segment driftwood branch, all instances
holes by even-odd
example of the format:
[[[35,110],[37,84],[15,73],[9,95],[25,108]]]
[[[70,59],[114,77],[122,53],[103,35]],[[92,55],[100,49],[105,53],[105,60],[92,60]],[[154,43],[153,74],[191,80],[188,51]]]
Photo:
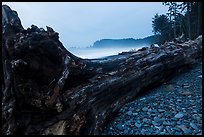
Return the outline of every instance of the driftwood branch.
[[[202,35],[193,41],[189,41],[179,44],[171,42],[167,43],[158,47],[152,46],[148,48],[143,48],[137,51],[124,53],[119,55],[102,59],[82,59],[75,56],[65,49],[59,40],[58,33],[48,26],[46,30],[33,25],[27,29],[23,28],[16,12],[12,10],[7,6],[3,4],[2,9],[2,33],[3,37],[2,46],[2,65],[3,71],[2,96],[2,122],[3,126],[2,131],[3,134],[101,134],[106,121],[126,103],[134,98],[141,92],[165,81],[168,77],[179,69],[193,63],[196,59],[201,57],[202,53]]]

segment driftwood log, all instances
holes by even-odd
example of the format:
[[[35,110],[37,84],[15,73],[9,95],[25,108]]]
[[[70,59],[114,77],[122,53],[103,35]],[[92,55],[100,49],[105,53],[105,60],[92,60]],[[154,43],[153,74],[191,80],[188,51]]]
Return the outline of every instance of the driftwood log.
[[[65,49],[63,45],[59,40],[58,33],[48,26],[46,30],[33,25],[25,30],[22,26],[16,11],[11,10],[7,5],[2,5],[2,65],[3,71],[1,76],[3,80],[2,87],[2,134],[6,135],[15,134],[76,134],[102,134],[103,127],[107,120],[113,116],[124,104],[133,99],[141,92],[165,81],[169,76],[173,74],[179,69],[185,68],[185,66],[194,63],[194,61],[202,56],[202,35],[193,41],[188,41],[180,44],[172,42],[165,43],[159,47],[154,46],[143,48],[139,50],[120,54],[116,56],[109,57],[101,59],[82,59],[75,56]]]

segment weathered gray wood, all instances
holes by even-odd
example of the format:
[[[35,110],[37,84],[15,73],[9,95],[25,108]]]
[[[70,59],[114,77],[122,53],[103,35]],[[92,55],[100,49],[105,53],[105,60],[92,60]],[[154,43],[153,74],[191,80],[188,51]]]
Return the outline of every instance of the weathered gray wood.
[[[119,55],[102,59],[93,59],[91,60],[78,58],[65,49],[59,40],[58,33],[48,26],[46,31],[34,25],[26,30],[22,26],[16,12],[11,10],[8,6],[2,5],[3,14],[2,21],[3,34],[2,53],[3,73],[4,81],[2,87],[3,100],[2,101],[2,112],[3,134],[101,134],[106,120],[119,110],[123,105],[137,96],[139,92],[142,92],[155,85],[164,82],[168,77],[179,69],[191,64],[202,55],[202,36],[199,36],[196,40],[178,44],[172,42],[166,43],[160,47],[155,47],[145,48],[132,52],[122,53]]]

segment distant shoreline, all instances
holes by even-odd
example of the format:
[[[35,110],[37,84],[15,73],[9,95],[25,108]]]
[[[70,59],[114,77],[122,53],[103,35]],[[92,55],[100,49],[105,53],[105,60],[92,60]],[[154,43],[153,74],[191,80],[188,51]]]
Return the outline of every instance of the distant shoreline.
[[[137,50],[143,47],[144,46],[139,46],[141,47],[119,47],[103,48],[70,48],[68,49],[70,52],[76,56],[81,57],[79,58],[90,59],[98,59],[105,58],[110,56],[119,55],[119,53],[126,52],[128,52],[132,50]]]

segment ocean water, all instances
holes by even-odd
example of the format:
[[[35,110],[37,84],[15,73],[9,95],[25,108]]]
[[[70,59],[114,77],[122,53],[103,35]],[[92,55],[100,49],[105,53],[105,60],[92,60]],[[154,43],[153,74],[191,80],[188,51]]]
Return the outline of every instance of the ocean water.
[[[100,58],[113,55],[118,55],[118,53],[119,53],[132,50],[137,50],[143,47],[145,46],[143,46],[141,47],[126,47],[120,48],[122,47],[114,48],[69,48],[68,51],[69,51],[76,56],[86,59],[93,59]]]

